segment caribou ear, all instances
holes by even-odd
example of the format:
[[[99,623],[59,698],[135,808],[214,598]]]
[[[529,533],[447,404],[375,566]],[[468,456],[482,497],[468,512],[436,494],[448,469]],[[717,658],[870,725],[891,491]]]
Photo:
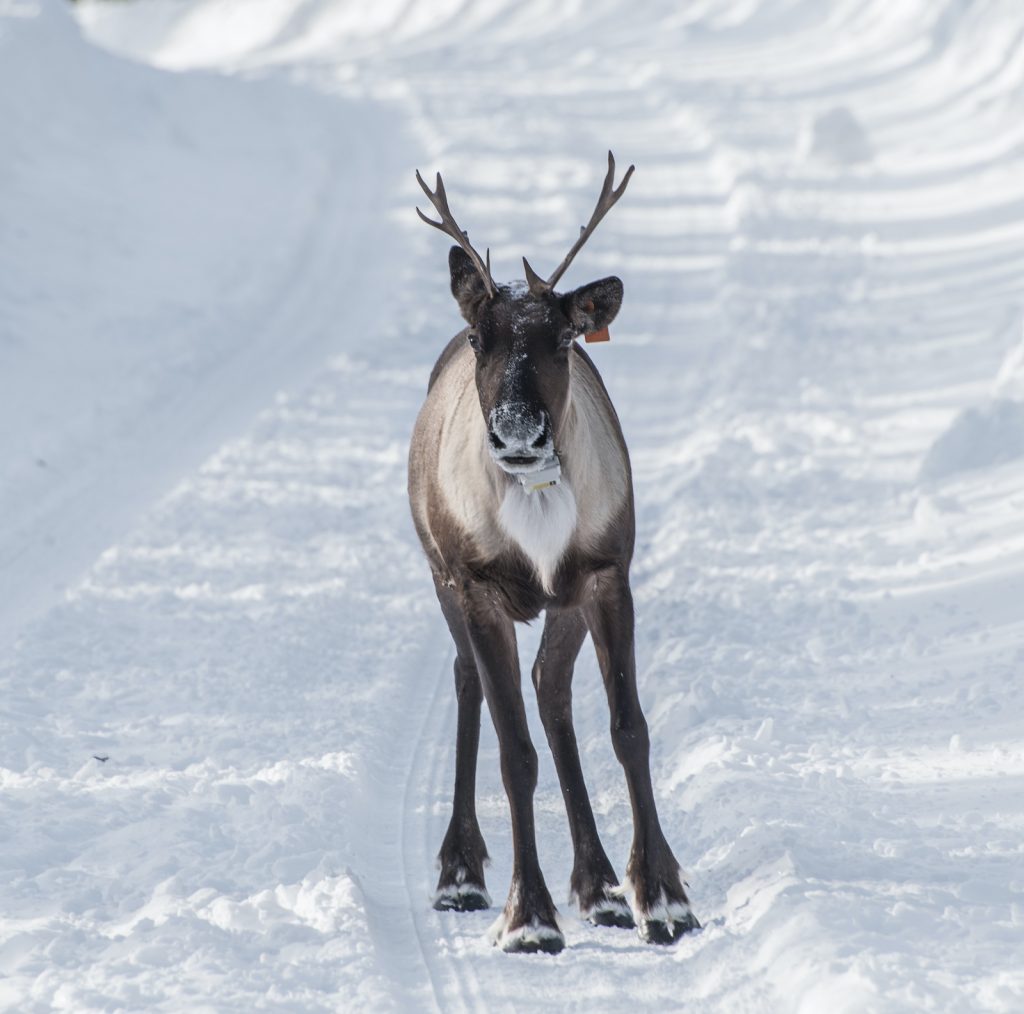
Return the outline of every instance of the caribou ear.
[[[612,276],[581,287],[562,297],[563,311],[582,334],[588,334],[601,331],[609,326],[618,313],[623,297],[623,284],[618,277]]]
[[[458,303],[461,314],[470,325],[475,325],[484,304],[488,298],[487,286],[471,259],[461,247],[453,246],[449,253],[449,264],[452,293]]]

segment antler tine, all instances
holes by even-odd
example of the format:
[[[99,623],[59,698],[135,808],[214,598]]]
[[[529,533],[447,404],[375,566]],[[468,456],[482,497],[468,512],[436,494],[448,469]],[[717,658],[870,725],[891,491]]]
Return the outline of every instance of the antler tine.
[[[581,227],[580,235],[566,256],[546,282],[547,288],[552,289],[567,269],[578,252],[593,232],[598,224],[624,193],[627,185],[635,169],[635,165],[630,165],[617,188],[613,188],[615,161],[612,152],[608,151],[608,170],[594,211],[587,225]]]
[[[416,212],[425,223],[436,228],[455,240],[469,256],[485,285],[489,297],[496,295],[496,287],[490,272],[489,248],[486,253],[486,261],[482,259],[469,242],[467,233],[460,228],[451,213],[440,172],[436,174],[436,189],[433,193],[424,181],[418,169],[416,175],[417,181],[434,208],[440,216],[441,221],[435,221],[429,218],[417,207]]]
[[[550,289],[549,285],[534,271],[525,257],[523,257],[523,263],[525,275],[529,288],[536,296]]]

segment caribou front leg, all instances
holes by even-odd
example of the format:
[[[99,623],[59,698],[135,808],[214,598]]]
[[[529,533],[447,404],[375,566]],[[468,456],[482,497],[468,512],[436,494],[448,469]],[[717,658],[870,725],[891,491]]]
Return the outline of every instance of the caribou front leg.
[[[491,899],[485,886],[484,867],[488,856],[475,811],[475,785],[482,699],[482,692],[473,652],[464,619],[453,592],[440,581],[435,581],[436,592],[457,649],[454,671],[458,709],[456,748],[456,767],[452,817],[438,856],[441,869],[433,907],[440,911],[474,911],[490,907]]]
[[[636,684],[634,644],[634,609],[627,576],[623,568],[611,567],[594,576],[594,593],[584,607],[609,700],[613,749],[624,768],[633,811],[634,835],[626,880],[631,887],[638,930],[645,942],[670,944],[687,932],[699,928],[681,881],[679,867],[659,823],[650,774],[648,726],[641,710]]]
[[[579,609],[547,611],[541,644],[532,672],[540,714],[555,763],[567,812],[575,858],[569,887],[583,918],[596,925],[631,928],[635,925],[628,904],[614,892],[619,881],[600,841],[581,767],[573,723],[571,687],[575,660],[586,634],[586,624]]]
[[[496,610],[490,596],[479,588],[471,587],[466,590],[464,604],[467,628],[484,691],[499,743],[502,776],[510,807],[513,836],[513,868],[509,894],[504,910],[492,929],[494,942],[508,952],[560,952],[564,946],[564,938],[557,925],[555,908],[542,875],[537,854],[533,805],[533,796],[537,781],[537,755],[530,738],[522,694],[515,630],[511,620]]]

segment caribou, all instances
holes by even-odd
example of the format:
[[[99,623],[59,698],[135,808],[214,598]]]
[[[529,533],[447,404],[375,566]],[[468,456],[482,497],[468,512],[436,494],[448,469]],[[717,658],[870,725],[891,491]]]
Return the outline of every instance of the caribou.
[[[515,625],[545,614],[541,645],[532,672],[540,714],[564,797],[574,854],[569,893],[584,920],[599,926],[635,928],[646,942],[668,944],[700,926],[691,909],[677,862],[660,825],[651,779],[649,733],[637,692],[634,650],[634,611],[629,579],[635,524],[630,458],[616,412],[597,369],[576,339],[604,333],[622,305],[623,283],[613,275],[561,294],[555,287],[598,224],[623,194],[635,168],[631,165],[616,188],[614,158],[609,151],[607,174],[592,216],[557,269],[544,281],[523,257],[525,280],[497,284],[491,274],[489,249],[482,259],[453,217],[439,172],[432,192],[418,171],[415,177],[440,218],[419,217],[455,241],[449,252],[450,287],[467,326],[452,338],[435,364],[410,443],[408,489],[414,524],[432,572],[438,600],[453,639],[457,724],[453,813],[439,853],[440,875],[433,906],[440,911],[477,911],[491,906],[484,875],[487,851],[476,816],[475,787],[482,700],[486,700],[498,738],[502,779],[510,807],[514,860],[508,900],[490,932],[493,942],[507,952],[560,952],[565,941],[538,859],[533,804],[538,769],[522,695]],[[571,686],[575,660],[588,631],[596,651],[610,710],[612,747],[625,772],[635,831],[622,885],[600,840],[583,776],[572,719]]]

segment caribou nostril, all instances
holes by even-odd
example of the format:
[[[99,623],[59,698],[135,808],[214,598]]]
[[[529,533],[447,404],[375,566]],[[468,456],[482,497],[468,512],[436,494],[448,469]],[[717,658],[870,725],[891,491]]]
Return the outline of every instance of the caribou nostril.
[[[534,448],[542,448],[547,443],[549,435],[547,423],[545,425],[540,435],[533,441],[532,446]]]
[[[492,430],[489,434],[489,438],[492,445],[496,450],[505,450],[506,445]]]

